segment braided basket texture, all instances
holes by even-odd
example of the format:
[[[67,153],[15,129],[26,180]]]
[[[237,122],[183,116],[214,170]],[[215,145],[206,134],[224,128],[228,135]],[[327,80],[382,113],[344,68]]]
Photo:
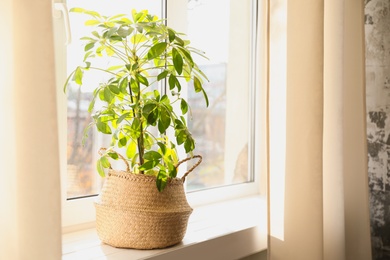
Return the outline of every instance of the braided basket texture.
[[[192,212],[192,208],[189,205],[186,198],[183,185],[184,179],[175,178],[169,180],[165,189],[160,193],[156,187],[156,177],[140,174],[134,174],[124,171],[110,170],[102,189],[100,196],[95,204],[96,210],[96,218],[97,232],[100,239],[105,243],[116,247],[142,249],[149,249],[162,248],[174,245],[182,241],[186,231],[189,217]]]

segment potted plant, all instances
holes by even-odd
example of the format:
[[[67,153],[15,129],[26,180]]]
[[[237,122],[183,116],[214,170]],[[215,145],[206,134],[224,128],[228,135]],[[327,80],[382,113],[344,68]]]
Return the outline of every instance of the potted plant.
[[[180,242],[184,236],[189,216],[192,211],[185,197],[183,185],[186,175],[194,169],[201,161],[201,156],[193,154],[195,142],[187,126],[185,116],[191,109],[185,98],[181,96],[183,80],[193,83],[195,92],[202,94],[208,107],[208,98],[202,84],[207,78],[193,59],[193,53],[204,57],[204,53],[190,46],[190,42],[184,39],[182,34],[165,25],[163,21],[145,11],[138,12],[133,10],[130,17],[121,14],[108,17],[93,11],[73,7],[70,12],[86,14],[91,18],[84,23],[97,29],[89,35],[81,39],[85,41],[83,66],[78,66],[69,76],[65,84],[65,91],[70,79],[82,87],[84,74],[94,70],[108,75],[107,80],[95,87],[88,111],[92,114],[93,121],[88,127],[95,127],[99,132],[111,136],[111,146],[100,150],[100,157],[97,161],[97,170],[102,177],[106,177],[105,168],[109,170],[99,200],[95,203],[97,214],[97,231],[102,241],[114,246],[148,249],[166,247]],[[183,162],[193,158],[199,160],[181,179],[177,178],[177,167]],[[114,65],[102,66],[95,66],[95,59],[105,55],[116,61]],[[110,160],[123,160],[126,165],[126,171],[112,170]],[[189,157],[179,162],[176,146],[183,146]],[[167,93],[161,92],[157,86],[159,82],[166,82]],[[179,113],[173,109],[174,103],[180,105]],[[104,105],[97,106],[98,102]]]

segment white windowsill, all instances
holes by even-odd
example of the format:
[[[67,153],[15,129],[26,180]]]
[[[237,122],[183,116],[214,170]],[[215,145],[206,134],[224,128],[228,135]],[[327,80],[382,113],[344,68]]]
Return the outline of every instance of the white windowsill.
[[[225,260],[234,259],[238,259],[266,249],[267,242],[266,241],[266,204],[265,199],[259,196],[253,196],[194,208],[194,211],[190,218],[186,235],[181,243],[175,246],[164,249],[148,250],[119,249],[103,244],[99,239],[94,228],[63,234],[63,260],[74,259],[111,259],[115,260],[124,259],[153,259],[157,260],[174,259],[198,260],[199,259],[221,259]]]

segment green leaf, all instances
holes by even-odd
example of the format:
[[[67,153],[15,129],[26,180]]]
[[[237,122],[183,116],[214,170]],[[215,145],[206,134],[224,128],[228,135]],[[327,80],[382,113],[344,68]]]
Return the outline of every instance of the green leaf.
[[[158,161],[150,160],[152,161],[148,161],[141,165],[139,168],[140,171],[144,171],[152,169],[158,165],[159,163]]]
[[[134,30],[134,28],[126,26],[124,26],[120,27],[117,31],[117,33],[120,37],[124,38],[130,35]]]
[[[124,120],[130,115],[130,112],[127,112],[123,114],[118,118],[117,123],[118,124],[119,124]]]
[[[104,168],[110,168],[111,166],[111,165],[107,157],[103,156],[104,157],[100,157],[100,159],[101,163]]]
[[[136,94],[139,93],[140,89],[140,87],[139,82],[132,78],[130,80],[130,85],[131,89],[135,95]]]
[[[172,49],[173,61],[173,62],[175,69],[180,76],[182,74],[183,66],[183,59],[179,52],[174,48]]]
[[[104,90],[104,99],[107,103],[111,103],[111,101],[112,101],[114,97],[112,93],[108,87],[105,87]]]
[[[144,42],[148,40],[146,36],[142,34],[134,34],[136,35],[132,36],[130,40],[132,44],[136,44]]]
[[[110,47],[106,47],[105,50],[108,56],[110,57],[114,55],[115,53],[114,49]]]
[[[169,72],[166,70],[164,70],[164,71],[160,73],[157,77],[158,82],[159,81],[167,77],[167,76]]]
[[[160,92],[158,90],[154,90],[154,92],[153,90],[154,96],[157,102],[159,102],[160,98]]]
[[[175,129],[185,129],[185,124],[184,126],[183,122],[178,119],[175,119],[175,123],[174,121],[175,125]]]
[[[147,104],[146,104],[143,108],[142,112],[144,116],[144,117],[148,117],[149,114],[157,108],[157,105],[153,103],[149,103]]]
[[[148,160],[149,161],[159,161],[162,157],[163,156],[159,153],[155,151],[149,151],[144,154],[144,159]]]
[[[117,95],[120,93],[120,90],[117,85],[109,85],[108,87],[111,92]]]
[[[96,42],[91,42],[87,44],[86,44],[84,48],[85,53],[86,52],[94,47],[95,43]],[[85,61],[85,56],[84,59]]]
[[[128,140],[127,136],[125,136],[121,131],[119,134],[118,147],[121,148],[125,146],[126,146]]]
[[[119,157],[117,153],[115,152],[108,152],[108,154],[107,152],[108,156],[111,156],[109,157],[115,160],[117,160]]]
[[[100,22],[99,20],[88,20],[85,22],[85,26],[93,26],[101,23]]]
[[[141,123],[139,118],[134,118],[129,130],[130,130],[130,136],[134,139],[138,139],[141,134],[140,129]]]
[[[157,142],[158,146],[159,146],[161,151],[163,155],[165,155],[167,151],[167,148],[165,144],[161,142]]]
[[[176,36],[175,40],[176,44],[183,47],[185,45],[183,40],[177,36]]]
[[[86,10],[83,12],[85,13],[95,17],[99,17],[100,19],[101,15],[100,14],[94,11]]]
[[[181,131],[177,131],[176,140],[178,145],[179,145],[183,144],[186,140],[187,139],[187,135],[185,130],[179,130]]]
[[[174,178],[177,176],[177,169],[172,163],[168,162],[167,162],[169,173],[169,177]]]
[[[151,60],[160,56],[165,51],[168,44],[165,42],[160,42],[151,47],[148,53],[148,60]]]
[[[148,124],[155,126],[157,122],[159,115],[159,110],[156,109],[154,110],[147,116],[147,120]]]
[[[101,177],[105,177],[105,174],[103,166],[101,160],[101,158],[97,160],[96,163],[96,167],[98,172]]]
[[[170,114],[165,110],[167,109],[161,109],[160,113],[160,117],[158,121],[158,127],[159,131],[161,134],[165,133],[165,132],[168,128],[170,126],[171,120]]]
[[[110,36],[110,38],[109,38],[111,43],[115,42],[119,42],[122,41],[122,37],[117,35],[112,35],[114,36]]]
[[[173,42],[175,39],[176,35],[174,31],[173,30],[168,28],[168,30],[169,42]]]
[[[196,77],[194,77],[194,84],[195,92],[197,92],[197,93],[201,91],[202,91],[202,84],[200,80]]]
[[[192,67],[194,66],[194,62],[191,55],[189,51],[182,47],[178,46],[178,50],[183,54],[185,59],[190,65]]]
[[[87,10],[82,8],[76,7],[72,8],[68,11],[71,12],[79,13],[83,13]]]
[[[203,88],[202,87],[202,92],[204,96],[206,103],[206,107],[210,106],[209,105],[209,100],[207,94]]]
[[[177,84],[175,83],[178,81],[176,77],[176,75],[175,77],[172,73],[169,77],[168,81],[170,90],[174,89]]]
[[[85,53],[83,61],[85,61],[90,57],[94,57],[94,55],[90,55],[94,52],[91,51],[89,51]]]
[[[157,176],[156,185],[159,192],[162,192],[165,188],[166,187],[168,178],[167,179],[166,173],[162,170],[160,170]]]
[[[137,147],[136,142],[132,141],[128,144],[126,151],[126,154],[127,158],[131,159],[132,158],[136,155],[137,151]]]
[[[184,144],[184,146],[186,153],[188,153],[194,150],[195,148],[195,142],[193,138],[191,137],[193,136],[187,136],[187,138]]]
[[[128,81],[127,76],[126,78],[122,78],[120,82],[118,84],[120,89],[123,94],[127,94]]]
[[[74,75],[74,80],[76,84],[81,85],[82,85],[83,73],[82,69],[80,68],[82,67],[77,67]]]
[[[91,34],[95,36],[95,37],[99,39],[100,37],[99,33],[95,31],[91,32]]]
[[[181,110],[183,115],[187,113],[188,111],[188,103],[183,99],[181,99],[181,103],[180,104]]]
[[[145,79],[147,78],[139,74],[136,74],[136,79],[142,84],[146,86],[149,86],[149,83],[147,79]]]
[[[107,123],[101,122],[97,122],[96,124],[98,131],[99,131],[105,134],[111,134],[112,132],[110,128]]]
[[[102,52],[105,50],[106,46],[102,45],[100,46],[96,49],[95,53],[100,57],[102,56]]]
[[[111,17],[108,18],[108,21],[112,21],[118,18],[120,18],[126,16],[125,14],[119,14],[115,15]]]

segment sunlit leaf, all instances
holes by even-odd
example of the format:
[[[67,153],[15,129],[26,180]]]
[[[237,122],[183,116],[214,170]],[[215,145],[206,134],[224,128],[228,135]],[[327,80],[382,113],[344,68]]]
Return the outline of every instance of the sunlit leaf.
[[[85,23],[86,26],[93,26],[101,23],[100,22],[99,20],[87,20]]]
[[[105,177],[105,174],[104,169],[102,163],[100,159],[99,158],[96,162],[96,167],[98,172],[101,177]]]
[[[147,41],[147,37],[145,35],[141,34],[134,34],[136,35],[132,36],[130,40],[132,44],[136,44],[141,43]]]
[[[162,157],[163,156],[159,153],[155,151],[149,151],[144,154],[144,159],[148,160],[148,161],[152,160],[157,161],[161,159]]]
[[[117,153],[115,152],[108,152],[108,154],[107,152],[108,156],[111,156],[109,157],[115,160],[117,160],[119,157]]]
[[[98,130],[103,133],[106,134],[111,134],[112,132],[110,128],[107,123],[101,122],[97,122],[96,125]]]
[[[158,161],[150,160],[152,161],[148,161],[141,165],[139,168],[140,171],[144,171],[152,169],[158,165],[159,163]]]
[[[96,42],[91,42],[87,44],[86,44],[84,48],[85,53],[86,52],[94,47],[95,43]],[[85,61],[85,58],[84,59]]]
[[[120,27],[117,31],[117,34],[122,37],[124,38],[130,35],[134,30],[134,28],[126,26],[124,26]]]
[[[82,85],[83,73],[82,69],[80,68],[82,67],[77,67],[77,68],[74,75],[74,80],[76,84],[81,85]]]
[[[151,60],[160,56],[166,50],[167,44],[166,42],[161,42],[151,47],[148,53],[148,60]]]
[[[131,159],[132,158],[136,155],[137,151],[137,146],[135,142],[133,141],[131,141],[128,145],[126,150],[126,154],[127,158]]]
[[[119,124],[129,116],[131,114],[128,112],[123,114],[118,118],[117,123],[118,124]]]
[[[201,91],[202,91],[202,84],[200,80],[196,77],[194,77],[194,84],[195,92],[197,92],[197,93]]]
[[[136,74],[136,77],[138,81],[142,84],[146,86],[149,86],[149,82],[148,82],[147,78],[139,74]]]
[[[181,99],[181,103],[180,104],[181,110],[183,115],[187,113],[188,111],[188,103],[183,99]]]

